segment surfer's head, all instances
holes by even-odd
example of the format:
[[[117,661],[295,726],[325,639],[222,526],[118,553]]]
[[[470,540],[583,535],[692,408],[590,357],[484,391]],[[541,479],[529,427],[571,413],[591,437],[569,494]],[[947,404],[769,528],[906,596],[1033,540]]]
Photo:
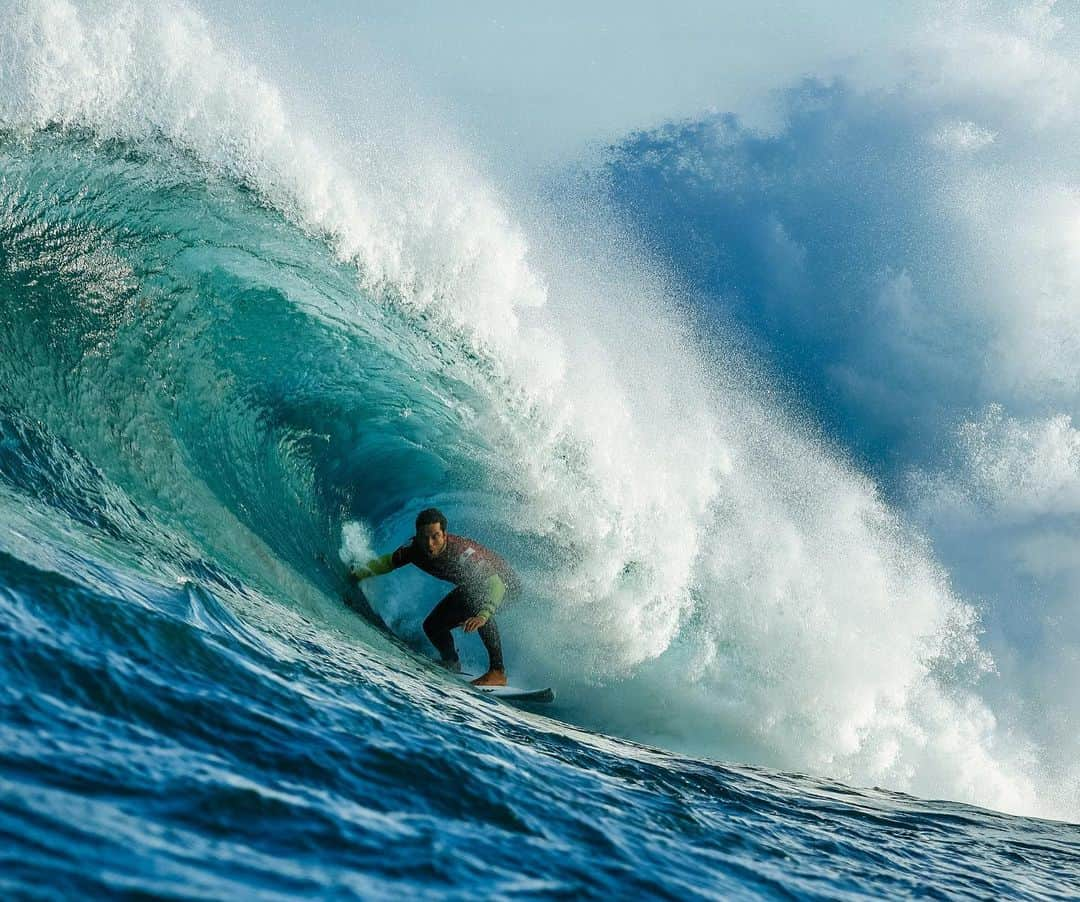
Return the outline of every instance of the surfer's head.
[[[430,557],[437,557],[445,549],[447,538],[447,519],[438,509],[430,508],[422,511],[416,518],[416,539],[422,550]]]

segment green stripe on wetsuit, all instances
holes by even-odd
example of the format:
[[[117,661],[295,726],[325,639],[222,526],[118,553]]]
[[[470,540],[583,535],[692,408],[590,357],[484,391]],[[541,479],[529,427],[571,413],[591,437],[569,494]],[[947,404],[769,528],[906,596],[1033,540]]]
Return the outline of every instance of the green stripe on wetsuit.
[[[360,580],[379,575],[385,575],[393,570],[392,553],[389,553],[368,561],[366,565],[358,570],[354,571],[354,575]]]
[[[488,577],[484,585],[484,591],[486,595],[485,601],[481,609],[480,614],[485,615],[488,620],[493,615],[496,608],[501,604],[506,592],[506,587],[500,576],[496,573]]]

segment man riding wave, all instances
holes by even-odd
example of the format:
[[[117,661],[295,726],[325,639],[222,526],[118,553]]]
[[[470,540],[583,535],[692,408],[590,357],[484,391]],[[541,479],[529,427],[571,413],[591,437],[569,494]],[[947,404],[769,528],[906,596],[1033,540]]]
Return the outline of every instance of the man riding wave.
[[[489,655],[489,670],[471,683],[480,686],[505,686],[507,682],[498,629],[493,618],[494,612],[506,598],[515,596],[520,590],[520,580],[506,561],[489,549],[472,540],[448,533],[446,517],[434,507],[419,513],[415,523],[416,533],[411,541],[392,552],[373,559],[361,566],[350,569],[350,577],[357,582],[412,564],[436,578],[454,583],[456,587],[435,606],[423,623],[424,632],[440,654],[443,666],[460,673],[460,663],[451,630],[460,626],[466,632],[477,631]]]

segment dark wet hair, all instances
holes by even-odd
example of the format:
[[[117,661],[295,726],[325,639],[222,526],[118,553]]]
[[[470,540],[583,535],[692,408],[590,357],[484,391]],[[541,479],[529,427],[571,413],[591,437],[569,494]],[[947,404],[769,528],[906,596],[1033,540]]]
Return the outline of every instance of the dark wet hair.
[[[416,534],[419,534],[423,526],[438,523],[444,533],[447,531],[447,519],[437,508],[429,508],[420,512],[417,517],[415,523]]]

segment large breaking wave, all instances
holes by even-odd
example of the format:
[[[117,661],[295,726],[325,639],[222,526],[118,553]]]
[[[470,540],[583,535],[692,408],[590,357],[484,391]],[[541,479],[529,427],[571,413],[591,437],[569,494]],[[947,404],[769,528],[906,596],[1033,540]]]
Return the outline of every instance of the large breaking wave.
[[[719,248],[729,257],[700,272],[670,248],[688,245],[666,217],[641,244],[622,233],[594,195],[516,218],[460,152],[372,117],[360,134],[337,134],[219,40],[188,6],[49,2],[14,5],[0,70],[0,268],[5,500],[12,512],[32,497],[136,553],[137,566],[169,576],[200,571],[258,587],[282,606],[392,651],[340,608],[334,558],[342,521],[360,520],[380,549],[402,540],[418,507],[437,502],[457,529],[499,547],[523,571],[531,591],[505,618],[508,651],[517,673],[556,681],[564,699],[556,714],[580,724],[706,756],[779,766],[1026,812],[1069,813],[1061,781],[1025,731],[1000,723],[984,687],[991,665],[974,607],[957,595],[930,542],[906,518],[931,508],[897,506],[895,455],[939,479],[906,423],[930,423],[948,439],[940,385],[956,386],[966,403],[986,400],[978,379],[950,377],[957,363],[918,367],[923,340],[961,343],[949,312],[920,315],[922,276],[893,247],[927,247],[926,280],[951,287],[960,278],[930,207],[895,184],[859,191],[897,160],[869,156],[863,183],[844,166],[822,185],[813,129],[761,142],[710,122],[665,135],[681,173],[688,144],[711,177],[706,197],[696,262]],[[420,642],[416,624],[437,588],[397,575],[372,589],[371,603],[398,633]],[[862,123],[863,100],[839,88],[797,95],[797,123]],[[894,397],[826,391],[834,378],[849,386],[880,364],[909,367],[912,416]],[[777,349],[826,425],[825,437],[751,360]],[[900,109],[827,145],[857,149],[876,136],[925,133],[901,96]],[[686,276],[697,290],[739,295],[737,328],[684,309]],[[971,154],[984,125],[948,120],[929,154]],[[648,196],[635,164],[641,148],[629,143],[618,166],[625,199]],[[806,315],[823,297],[844,299],[850,331]],[[1020,427],[1000,413],[967,430],[974,459],[986,461],[981,433]],[[673,235],[667,257],[683,278],[670,279],[646,246]],[[870,284],[880,317],[857,306]],[[735,183],[749,200],[734,209],[725,192]],[[930,183],[922,190],[942,205],[953,195]],[[740,153],[766,178],[747,181]],[[887,499],[864,471],[886,479]],[[845,180],[850,203],[833,203]]]

